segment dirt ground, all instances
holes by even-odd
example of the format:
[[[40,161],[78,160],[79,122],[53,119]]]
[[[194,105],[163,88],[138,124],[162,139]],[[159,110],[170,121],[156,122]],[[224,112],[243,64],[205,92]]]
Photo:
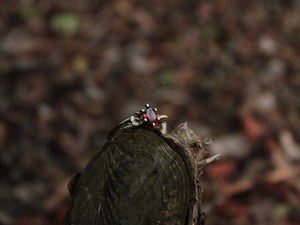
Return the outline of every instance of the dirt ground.
[[[106,135],[118,122],[128,117],[147,103],[158,108],[159,113],[168,115],[169,130],[185,120],[203,138],[214,137],[210,151],[222,154],[221,160],[207,167],[201,179],[201,183],[204,190],[204,211],[208,214],[207,225],[249,225],[295,225],[300,223],[300,40],[300,2],[296,0],[212,1],[171,0],[159,1],[130,0],[112,1],[72,0],[2,0],[0,11],[0,224],[11,225],[61,225],[67,205],[68,194],[66,186],[70,177],[74,172],[82,170],[92,155],[105,143]]]

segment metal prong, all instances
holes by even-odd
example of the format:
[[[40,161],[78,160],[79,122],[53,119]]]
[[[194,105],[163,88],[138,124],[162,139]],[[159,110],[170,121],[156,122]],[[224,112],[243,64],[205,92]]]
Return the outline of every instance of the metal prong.
[[[167,132],[167,122],[165,121],[164,120],[161,124],[161,132],[162,134],[166,134]]]
[[[157,112],[157,108],[154,108],[154,111]]]
[[[158,119],[159,121],[164,120],[165,120],[169,117],[166,115],[158,115]]]
[[[147,122],[148,121],[147,118],[144,118],[144,121]]]
[[[151,106],[147,103],[146,105],[145,103],[145,107],[148,108]]]
[[[145,111],[143,108],[141,110],[140,108],[140,112],[144,113]]]
[[[155,123],[152,123],[153,126],[155,126]]]
[[[209,158],[203,160],[199,162],[197,162],[197,166],[199,167],[204,166],[210,163],[219,159],[220,159],[220,155],[222,154],[217,154]]]
[[[161,132],[162,134],[166,134],[167,132],[167,120],[168,116],[166,115],[158,115],[158,119],[159,123],[161,126]]]

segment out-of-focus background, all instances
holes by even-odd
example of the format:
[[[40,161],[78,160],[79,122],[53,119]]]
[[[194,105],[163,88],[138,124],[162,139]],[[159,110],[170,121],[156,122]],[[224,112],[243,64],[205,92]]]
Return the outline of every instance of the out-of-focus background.
[[[0,224],[11,225],[61,225],[67,205],[68,194],[66,186],[70,177],[74,172],[82,170],[95,151],[101,148],[110,129],[147,103],[158,108],[160,113],[169,115],[169,130],[184,121],[202,137],[216,137],[211,146],[213,152],[222,154],[221,160],[207,167],[201,179],[204,195],[204,211],[208,214],[207,225],[221,224],[291,225],[300,223],[300,27],[300,0],[262,0],[246,1],[228,0],[197,1],[167,0],[163,1],[125,0],[119,1],[71,0],[2,0],[0,11]]]

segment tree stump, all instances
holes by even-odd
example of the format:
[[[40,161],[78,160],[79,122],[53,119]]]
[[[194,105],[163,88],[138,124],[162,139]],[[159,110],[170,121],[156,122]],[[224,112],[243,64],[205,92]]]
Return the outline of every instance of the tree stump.
[[[181,125],[171,134],[163,134],[158,130],[147,124],[118,131],[114,133],[100,151],[95,154],[82,173],[70,182],[70,188],[71,198],[64,222],[65,225],[154,225],[158,224],[167,225],[203,225],[205,216],[201,212],[201,192],[199,178],[201,162],[197,167],[197,160],[204,160],[210,155],[199,137],[195,135],[193,131],[188,129],[186,123]]]

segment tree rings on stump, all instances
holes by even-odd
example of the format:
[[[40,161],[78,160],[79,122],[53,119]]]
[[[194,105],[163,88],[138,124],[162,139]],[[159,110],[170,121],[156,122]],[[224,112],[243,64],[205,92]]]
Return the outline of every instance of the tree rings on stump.
[[[148,125],[144,125],[128,129],[121,130],[115,133],[99,152],[96,153],[87,166],[81,174],[74,188],[73,192],[65,220],[65,225],[154,225],[158,224],[167,225],[182,225],[199,224],[199,200],[197,182],[197,173],[193,155],[187,147],[182,145],[173,138],[164,136],[157,130]]]

